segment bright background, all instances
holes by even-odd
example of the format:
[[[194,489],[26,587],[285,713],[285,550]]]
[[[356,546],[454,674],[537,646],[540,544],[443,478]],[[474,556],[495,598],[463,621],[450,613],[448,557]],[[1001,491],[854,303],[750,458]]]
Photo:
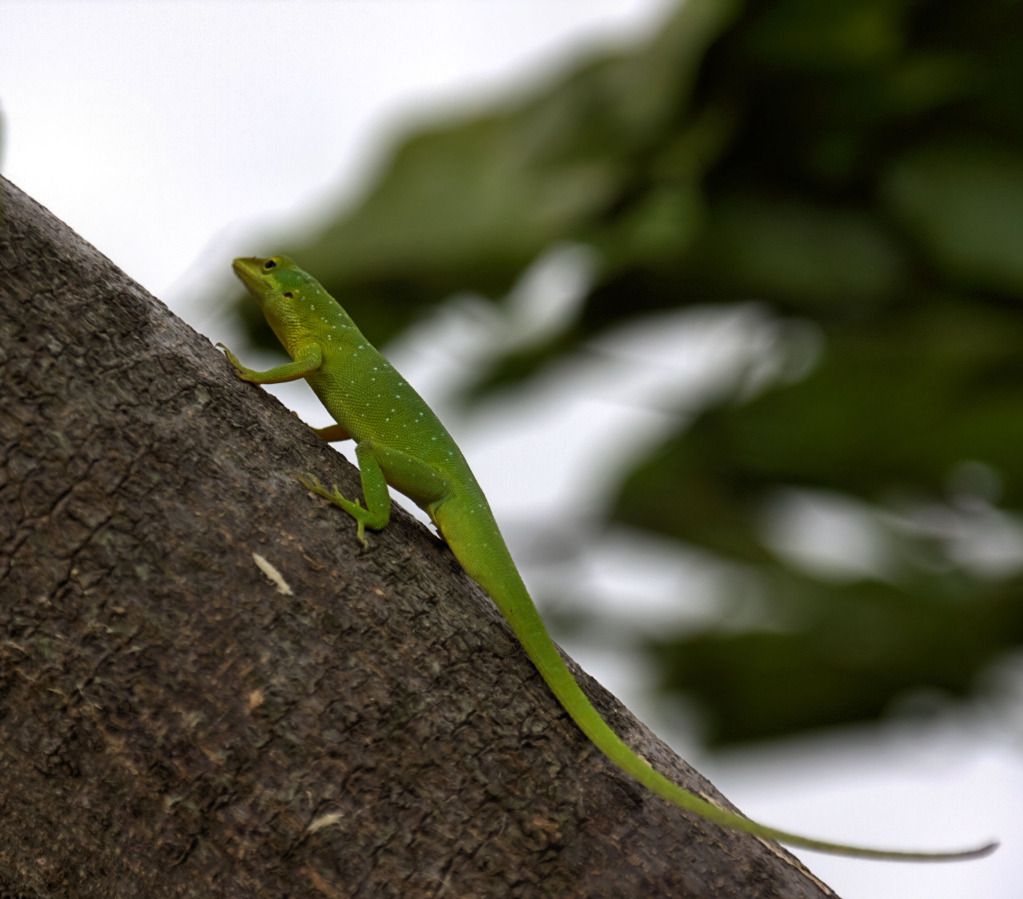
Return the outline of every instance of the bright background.
[[[559,70],[593,43],[626,42],[645,35],[670,6],[665,0],[621,0],[312,2],[0,2],[0,106],[4,123],[3,174],[60,217],[204,334],[236,346],[240,339],[226,310],[197,303],[212,282],[231,290],[230,257],[270,250],[245,243],[261,227],[307,223],[356,190],[379,154],[405,127],[450,108],[464,108]],[[807,854],[810,867],[846,899],[1016,897],[1023,893],[1019,800],[1023,795],[1020,716],[1001,708],[976,711],[940,726],[899,724],[776,745],[771,751],[703,755],[684,716],[668,716],[646,691],[641,662],[583,636],[566,643],[569,651],[754,818],[810,834],[889,845],[947,846],[1000,836],[1004,848],[985,862],[934,867],[876,864]],[[567,379],[560,396],[537,392],[464,425],[443,409],[444,393],[457,379],[473,334],[441,316],[395,348],[395,362],[449,418],[502,520],[520,523],[586,502],[588,450],[607,433],[652,433],[657,416],[623,402],[653,385],[592,382],[585,371]],[[601,613],[624,628],[656,630],[676,610],[671,598],[679,561],[621,540],[606,546],[591,568]],[[630,350],[698,377],[736,338],[726,329],[703,335],[684,364],[679,362],[681,333],[638,333]],[[311,423],[324,424],[323,412],[300,386],[279,393]],[[568,289],[557,271],[540,271],[539,293]],[[1008,670],[1005,679],[1020,686],[1020,672]]]

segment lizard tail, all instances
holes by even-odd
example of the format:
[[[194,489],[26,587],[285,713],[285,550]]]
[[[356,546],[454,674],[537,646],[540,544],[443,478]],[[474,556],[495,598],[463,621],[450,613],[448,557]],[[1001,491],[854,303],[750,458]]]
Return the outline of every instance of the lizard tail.
[[[494,600],[513,630],[527,654],[559,702],[583,732],[602,753],[621,769],[658,796],[713,823],[762,838],[822,852],[871,859],[922,862],[954,861],[979,858],[992,852],[999,844],[992,842],[972,848],[947,851],[904,851],[845,844],[818,839],[761,824],[717,805],[680,786],[661,774],[629,747],[602,718],[571,673],[550,636],[509,555],[507,565],[495,565],[491,549],[491,559],[482,577],[476,579]]]

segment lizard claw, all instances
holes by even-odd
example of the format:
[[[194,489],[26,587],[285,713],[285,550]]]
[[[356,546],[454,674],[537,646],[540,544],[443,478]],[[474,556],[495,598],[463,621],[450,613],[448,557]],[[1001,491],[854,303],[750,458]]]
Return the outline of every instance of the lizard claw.
[[[299,483],[309,491],[322,497],[343,509],[356,520],[357,530],[357,538],[364,548],[368,548],[368,542],[365,536],[365,518],[367,513],[365,507],[357,501],[348,500],[341,493],[335,484],[332,489],[327,489],[317,477],[310,473],[303,473],[296,476]]]
[[[220,342],[216,342],[215,347],[223,351],[227,360],[237,372],[241,373],[245,368],[240,361],[227,346]]]
[[[316,476],[310,473],[302,473],[295,476],[299,483],[308,490],[322,496],[329,496],[329,493]]]

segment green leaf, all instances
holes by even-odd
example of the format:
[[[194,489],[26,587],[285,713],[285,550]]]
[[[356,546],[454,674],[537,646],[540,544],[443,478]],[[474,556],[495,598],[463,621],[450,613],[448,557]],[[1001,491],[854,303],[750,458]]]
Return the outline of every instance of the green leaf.
[[[1019,295],[1023,289],[1023,153],[1003,147],[966,140],[923,144],[895,160],[884,174],[881,186],[884,203],[928,263],[941,275],[968,289],[982,289]]]
[[[979,591],[948,595],[947,585],[932,579],[901,586],[877,582],[834,583],[765,570],[758,579],[771,586],[764,616],[774,619],[774,627],[754,627],[737,632],[723,629],[661,638],[651,644],[664,691],[684,692],[694,699],[702,716],[704,738],[713,745],[758,740],[885,715],[895,701],[927,700],[921,707],[937,712],[950,702],[963,699],[978,687],[993,650],[1006,650],[1023,640],[1023,617],[1018,599],[1023,579]]]

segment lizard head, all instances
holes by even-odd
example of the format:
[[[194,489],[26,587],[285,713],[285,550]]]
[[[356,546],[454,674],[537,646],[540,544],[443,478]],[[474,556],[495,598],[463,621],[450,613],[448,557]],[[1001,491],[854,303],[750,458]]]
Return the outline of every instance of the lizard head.
[[[275,256],[268,258],[236,258],[231,265],[235,273],[268,316],[273,307],[282,305],[281,301],[295,298],[308,291],[310,286],[316,282],[287,256]]]
[[[265,318],[288,351],[300,344],[318,337],[321,325],[327,321],[337,322],[339,312],[347,322],[346,316],[335,301],[316,280],[287,256],[280,255],[267,258],[236,258],[232,264],[233,270],[260,306]]]

